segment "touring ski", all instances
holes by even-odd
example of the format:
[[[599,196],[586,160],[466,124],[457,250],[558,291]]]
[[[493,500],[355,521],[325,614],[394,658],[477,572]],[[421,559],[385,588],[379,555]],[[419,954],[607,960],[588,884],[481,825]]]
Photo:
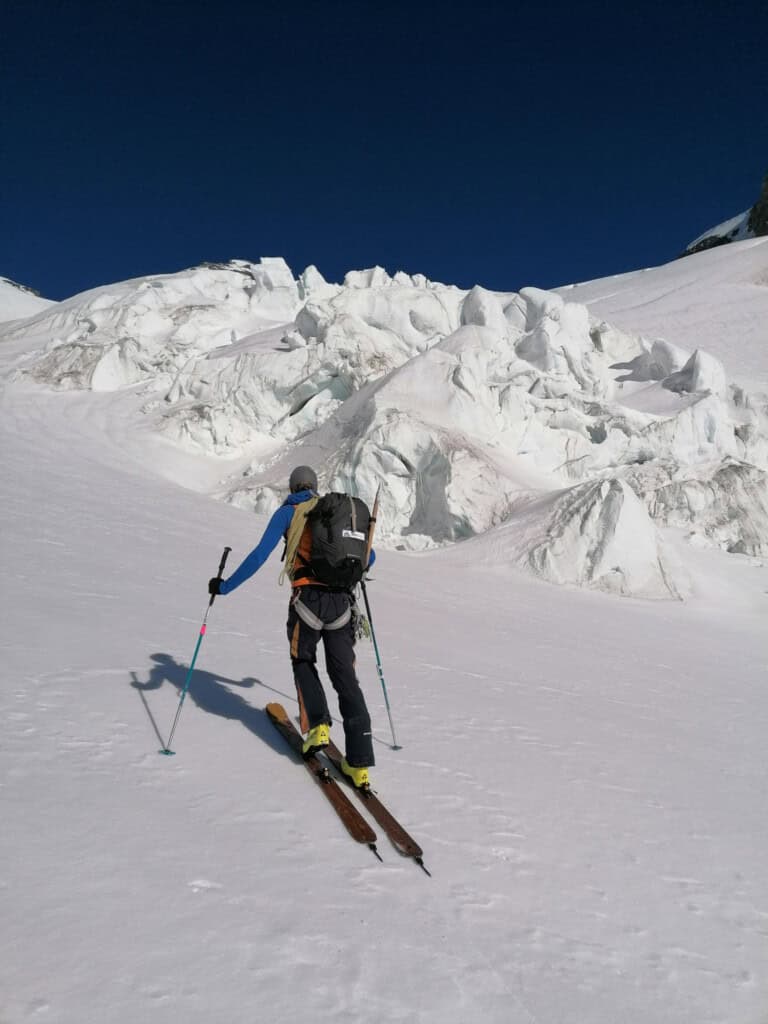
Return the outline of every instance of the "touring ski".
[[[265,709],[273,724],[296,753],[322,790],[331,804],[352,838],[361,843],[365,843],[381,861],[381,858],[376,847],[376,834],[364,818],[329,773],[327,769],[315,755],[304,757],[302,753],[302,738],[290,720],[284,708],[279,703],[269,703]]]
[[[431,878],[431,874],[423,862],[423,852],[421,848],[399,823],[371,790],[363,790],[356,788],[342,771],[342,754],[331,740],[328,745],[323,748],[323,752],[343,777],[352,787],[359,798],[364,804],[374,820],[380,825],[400,854],[412,858]]]

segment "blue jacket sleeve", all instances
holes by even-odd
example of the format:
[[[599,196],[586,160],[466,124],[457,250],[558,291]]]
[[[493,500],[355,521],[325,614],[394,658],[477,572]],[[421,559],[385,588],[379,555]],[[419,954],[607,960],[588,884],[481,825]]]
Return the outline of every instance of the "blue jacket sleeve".
[[[258,571],[281,540],[291,522],[294,510],[289,504],[280,507],[272,516],[262,537],[258,544],[228,579],[220,584],[220,594],[224,595],[230,593],[253,576]]]

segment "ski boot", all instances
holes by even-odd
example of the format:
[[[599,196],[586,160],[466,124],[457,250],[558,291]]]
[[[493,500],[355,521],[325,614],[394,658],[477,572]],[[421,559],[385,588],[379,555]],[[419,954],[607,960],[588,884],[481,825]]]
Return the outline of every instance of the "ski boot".
[[[329,735],[330,727],[327,723],[322,723],[309,730],[307,736],[302,745],[302,752],[304,757],[308,757],[325,747],[328,746],[330,737]]]
[[[342,758],[342,771],[350,780],[356,788],[364,791],[370,789],[370,783],[368,769],[367,767],[356,767],[349,764],[346,758]]]

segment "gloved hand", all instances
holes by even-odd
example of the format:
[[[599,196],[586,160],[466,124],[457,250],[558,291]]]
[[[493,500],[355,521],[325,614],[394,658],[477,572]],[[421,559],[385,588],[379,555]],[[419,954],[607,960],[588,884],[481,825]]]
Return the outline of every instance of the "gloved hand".
[[[220,589],[221,579],[218,577],[214,577],[209,580],[208,589],[209,594],[213,596],[217,596],[221,593]]]

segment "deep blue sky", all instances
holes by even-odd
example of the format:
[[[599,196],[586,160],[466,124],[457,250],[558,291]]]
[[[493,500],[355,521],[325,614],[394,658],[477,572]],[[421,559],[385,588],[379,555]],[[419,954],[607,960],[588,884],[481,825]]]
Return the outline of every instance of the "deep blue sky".
[[[216,260],[283,255],[296,273],[312,262],[332,281],[347,271],[379,264],[466,287],[478,282],[495,289],[559,285],[667,261],[703,230],[753,204],[768,166],[768,4],[763,2],[539,3],[435,3],[272,2],[101,0],[4,0],[0,22],[0,273],[58,299],[95,285]]]

